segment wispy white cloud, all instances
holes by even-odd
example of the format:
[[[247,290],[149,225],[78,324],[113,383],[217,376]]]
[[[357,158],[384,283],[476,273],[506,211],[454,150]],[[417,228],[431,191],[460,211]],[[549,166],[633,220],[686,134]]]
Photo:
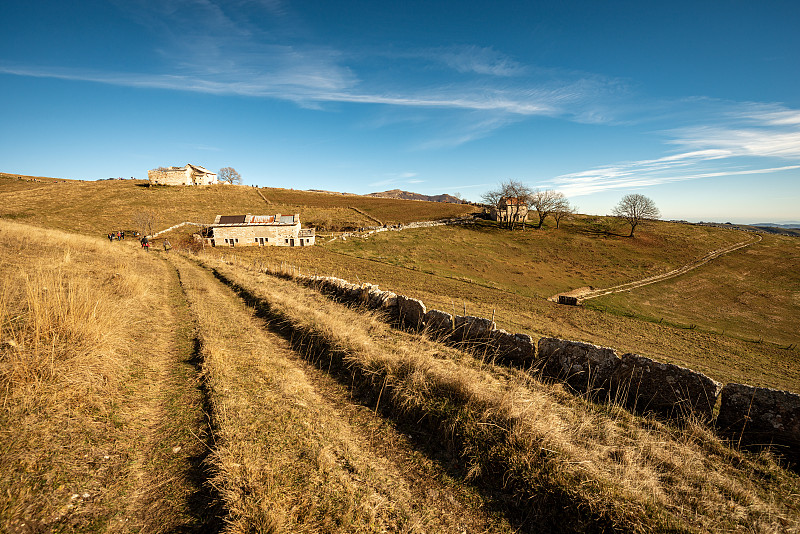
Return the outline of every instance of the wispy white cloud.
[[[383,179],[377,180],[367,184],[369,187],[383,187],[400,184],[412,184],[423,183],[426,181],[418,178],[417,179],[418,173],[414,172],[399,172],[395,173],[385,173]]]
[[[464,46],[430,49],[420,54],[441,62],[460,73],[473,73],[485,75],[508,77],[524,75],[529,69],[510,57],[495,50],[491,47],[480,47],[474,46]]]
[[[307,108],[323,109],[329,104],[361,104],[413,110],[426,115],[432,110],[451,110],[468,112],[450,123],[450,129],[417,145],[432,148],[462,144],[488,135],[505,125],[532,116],[562,117],[579,122],[605,122],[617,119],[612,103],[621,86],[620,82],[594,75],[562,71],[537,71],[490,47],[466,45],[394,52],[379,50],[341,50],[318,42],[292,15],[292,6],[278,0],[263,0],[227,3],[215,0],[164,0],[156,3],[148,0],[113,0],[132,19],[158,38],[150,51],[158,61],[151,62],[147,70],[112,70],[104,68],[72,68],[0,63],[0,73],[91,82],[131,87],[288,100]],[[394,73],[398,57],[403,60],[403,74]]]
[[[715,101],[710,103],[715,113],[698,116],[697,120],[704,123],[663,131],[668,137],[665,144],[681,147],[682,152],[659,158],[614,164],[556,177],[548,185],[557,188],[569,196],[580,196],[608,190],[643,188],[672,182],[734,176],[766,174],[800,169],[800,111],[773,104],[742,103]]]
[[[731,129],[702,126],[681,130],[681,138],[669,142],[672,144],[679,145],[685,148],[699,148],[714,146],[730,151],[731,155],[744,156],[792,158],[800,158],[800,131],[791,132],[775,131],[769,131],[765,129]]]

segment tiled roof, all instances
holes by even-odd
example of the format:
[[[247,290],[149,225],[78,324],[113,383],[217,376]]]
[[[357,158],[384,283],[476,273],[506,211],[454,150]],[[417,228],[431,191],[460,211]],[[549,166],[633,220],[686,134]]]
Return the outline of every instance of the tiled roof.
[[[190,167],[200,172],[207,174],[217,174],[208,170],[201,166],[192,164],[188,164],[183,168]]]
[[[299,215],[248,215],[238,215],[218,216],[218,220],[213,224],[220,225],[277,225],[282,224],[291,225],[299,223]]]
[[[218,224],[242,224],[246,222],[246,215],[234,215],[232,216],[220,216]]]

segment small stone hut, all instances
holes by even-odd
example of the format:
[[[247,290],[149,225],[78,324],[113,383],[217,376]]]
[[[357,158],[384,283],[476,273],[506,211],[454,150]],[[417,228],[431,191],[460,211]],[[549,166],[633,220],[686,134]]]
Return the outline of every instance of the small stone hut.
[[[528,207],[524,201],[515,197],[502,197],[497,206],[491,208],[491,218],[496,221],[503,222],[523,222],[528,220]]]
[[[217,174],[210,171],[199,165],[188,164],[183,167],[162,167],[148,171],[148,179],[151,185],[191,186],[194,185],[210,185],[218,183]]]
[[[315,242],[315,232],[313,228],[302,229],[299,214],[289,215],[248,215],[217,215],[214,223],[202,230],[201,235],[206,245],[235,247],[244,246],[313,246]]]

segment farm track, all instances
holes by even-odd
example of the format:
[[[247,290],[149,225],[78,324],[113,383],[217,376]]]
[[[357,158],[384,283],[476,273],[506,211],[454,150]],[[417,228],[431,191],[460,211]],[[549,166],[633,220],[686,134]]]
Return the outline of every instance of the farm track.
[[[482,508],[479,496],[452,481],[444,468],[414,447],[409,438],[377,413],[354,400],[349,389],[310,362],[250,308],[236,294],[195,263],[172,254],[168,259],[178,270],[198,328],[203,377],[210,400],[215,443],[212,455],[215,473],[210,483],[218,489],[228,513],[224,521],[236,531],[258,528],[299,531],[356,532],[381,530],[419,532],[508,531],[506,524]]]
[[[607,288],[592,290],[588,290],[583,288],[563,293],[550,297],[550,301],[557,301],[560,295],[577,297],[579,302],[615,293],[627,291],[668,280],[686,273],[704,265],[714,259],[759,242],[763,239],[760,234],[756,234],[755,238],[750,239],[719,249],[710,252],[701,258],[668,272],[657,275]]]
[[[180,285],[177,271],[166,265],[161,310],[150,329],[151,341],[148,345],[148,356],[141,360],[141,376],[137,381],[136,421],[140,424],[141,447],[137,448],[130,468],[134,484],[125,514],[127,518],[118,530],[124,532],[211,532],[219,530],[222,524],[218,516],[217,496],[207,483],[208,473],[205,466],[211,435],[207,415],[207,402],[200,387],[195,358],[194,323],[187,307],[188,303]]]

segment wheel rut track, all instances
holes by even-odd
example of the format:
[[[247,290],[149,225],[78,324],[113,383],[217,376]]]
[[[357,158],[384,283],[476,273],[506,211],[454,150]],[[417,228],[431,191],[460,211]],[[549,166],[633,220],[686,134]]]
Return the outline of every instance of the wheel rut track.
[[[357,435],[361,450],[383,463],[388,463],[390,476],[402,481],[401,486],[409,488],[412,500],[405,504],[412,510],[422,511],[426,521],[430,520],[434,529],[502,532],[510,529],[503,518],[485,504],[474,504],[483,501],[474,490],[462,488],[459,484],[446,482],[456,474],[441,467],[448,464],[429,459],[427,454],[416,449],[409,434],[411,429],[397,428],[377,411],[368,407],[368,400],[361,391],[349,390],[347,384],[361,381],[348,372],[341,358],[322,358],[336,352],[325,346],[317,339],[294,330],[263,303],[253,298],[228,281],[219,285],[231,290],[253,309],[263,329],[293,350],[295,366],[303,372],[319,396],[352,427]],[[205,271],[215,275],[220,282],[225,282],[224,278],[212,271]],[[498,527],[498,523],[505,523],[507,527]],[[195,269],[202,268],[191,262]],[[200,332],[201,344],[204,332]],[[437,510],[431,518],[432,509]]]
[[[391,405],[392,392],[384,377],[350,366],[343,351],[313,331],[299,328],[268,303],[215,268],[209,268],[214,276],[238,295],[275,329],[305,360],[349,389],[356,401],[392,421],[402,433],[413,438],[413,445],[444,468],[449,476],[462,481],[471,480],[474,488],[482,495],[494,514],[502,514],[512,525],[513,532],[571,531],[600,532],[628,532],[603,512],[597,513],[584,503],[578,492],[555,485],[540,493],[531,493],[530,489],[506,477],[505,472],[510,467],[503,458],[491,453],[492,459],[484,463],[484,471],[475,478],[463,460],[463,450],[473,450],[475,443],[468,444],[460,429],[423,411],[408,407]],[[506,430],[512,422],[484,426],[485,435],[498,434],[488,442],[504,443]],[[462,457],[456,461],[459,452]]]
[[[190,457],[190,468],[186,475],[196,488],[188,503],[191,512],[198,520],[198,524],[175,530],[176,534],[220,533],[224,528],[223,513],[223,500],[217,489],[211,484],[212,474],[209,459],[215,444],[216,427],[214,410],[207,382],[204,377],[202,368],[203,360],[201,340],[198,335],[199,326],[196,316],[189,307],[188,312],[191,316],[192,326],[192,354],[187,363],[192,365],[197,377],[197,385],[201,398],[201,408],[206,420],[206,432],[196,438],[202,445],[201,452]],[[188,303],[188,296],[179,270],[175,268],[184,301]]]

